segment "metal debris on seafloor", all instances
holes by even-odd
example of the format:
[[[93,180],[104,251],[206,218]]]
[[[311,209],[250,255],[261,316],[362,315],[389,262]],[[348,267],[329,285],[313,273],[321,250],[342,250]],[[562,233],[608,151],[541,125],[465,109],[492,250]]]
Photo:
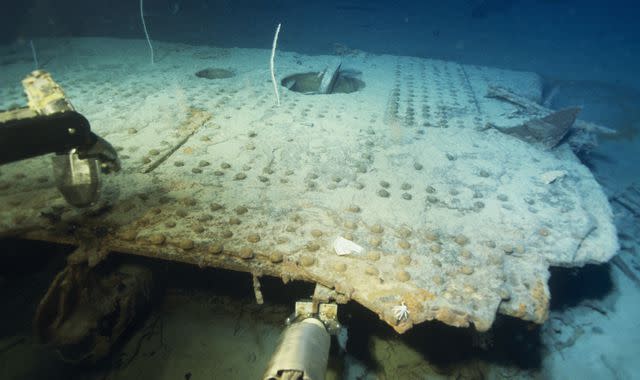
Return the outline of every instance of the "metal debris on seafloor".
[[[574,123],[581,108],[577,107],[573,107],[554,112],[541,118],[535,118],[527,121],[520,125],[513,127],[503,127],[494,125],[493,127],[504,133],[515,136],[529,143],[538,144],[549,149],[557,146],[560,142],[567,134]]]
[[[537,75],[421,58],[362,55],[350,57],[349,65],[360,70],[367,85],[350,94],[311,96],[285,91],[280,109],[272,108],[270,83],[263,80],[262,50],[230,49],[225,62],[237,72],[234,80],[205,81],[193,75],[192,65],[184,64],[186,46],[178,52],[169,51],[163,62],[167,72],[185,79],[180,85],[157,88],[157,75],[135,75],[135,89],[145,85],[157,90],[154,96],[140,96],[140,101],[114,96],[111,106],[121,111],[121,119],[105,114],[97,96],[74,99],[99,133],[107,135],[122,157],[124,171],[105,182],[99,210],[80,210],[69,207],[54,189],[47,160],[34,159],[0,167],[0,234],[78,245],[95,242],[103,249],[160,259],[249,272],[256,278],[266,275],[317,283],[373,311],[400,333],[423,321],[438,320],[453,326],[473,326],[482,332],[490,328],[497,312],[542,324],[549,311],[548,266],[576,266],[609,260],[618,247],[607,199],[587,168],[583,166],[565,143],[548,151],[483,126],[488,122],[507,127],[522,124],[533,117],[511,102],[484,96],[491,86],[523,90],[526,99],[540,98],[541,80]],[[281,52],[279,72],[293,74],[301,71],[297,54]],[[363,248],[360,254],[337,255],[333,245],[337,235]],[[550,171],[567,171],[562,180],[545,184],[539,176]],[[108,92],[129,93],[129,81],[111,82]],[[76,81],[77,93],[92,93],[102,85]],[[329,65],[335,57],[313,57],[315,67]],[[403,303],[409,313],[399,322],[394,308]],[[70,40],[70,50],[81,42]]]
[[[86,253],[79,249],[70,256],[66,268],[56,276],[37,308],[34,323],[36,334],[40,342],[53,346],[59,353],[62,359],[75,364],[84,363],[96,363],[110,353],[112,348],[126,331],[150,306],[154,292],[153,273],[149,268],[138,264],[124,262],[108,268],[94,268],[88,265]]]
[[[502,86],[492,85],[488,87],[486,97],[501,100],[512,104],[517,107],[515,112],[519,114],[523,113],[530,118],[524,124],[508,127],[496,127],[501,130],[506,133],[512,132],[516,135],[521,135],[524,140],[536,143],[540,143],[547,148],[551,148],[558,144],[561,140],[565,139],[575,153],[580,154],[590,153],[598,145],[598,135],[616,135],[616,130],[576,118],[579,111],[579,106],[558,111],[549,109],[525,96],[520,95]],[[495,127],[491,122],[489,126]]]
[[[612,201],[618,204],[635,217],[640,218],[640,185],[633,183],[628,186],[619,194],[613,197]]]

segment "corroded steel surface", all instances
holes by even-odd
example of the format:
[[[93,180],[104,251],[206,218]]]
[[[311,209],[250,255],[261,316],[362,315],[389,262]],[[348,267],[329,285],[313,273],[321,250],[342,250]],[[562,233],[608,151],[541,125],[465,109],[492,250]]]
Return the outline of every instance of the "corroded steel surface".
[[[116,251],[176,261],[320,283],[366,306],[401,333],[419,322],[436,319],[453,326],[473,325],[479,330],[489,329],[497,312],[540,323],[546,319],[549,305],[548,266],[571,266],[608,260],[618,247],[608,202],[587,168],[580,164],[566,144],[548,151],[483,126],[489,122],[500,125],[516,124],[528,118],[515,105],[484,97],[489,86],[503,86],[535,100],[540,94],[540,80],[534,75],[418,58],[364,55],[345,58],[342,68],[360,71],[366,86],[353,94],[307,95],[282,90],[282,106],[275,107],[263,50],[199,48],[168,44],[158,47],[165,57],[152,66],[127,68],[115,60],[92,58],[83,42],[70,42],[73,59],[52,61],[50,71],[65,89],[74,106],[92,122],[92,128],[120,150],[123,172],[104,178],[103,202],[92,210],[77,210],[67,206],[55,188],[48,157],[30,160],[0,167],[0,233],[94,247],[97,254]],[[308,57],[292,53],[279,53],[278,76],[324,69],[333,57]],[[234,70],[235,77],[210,81],[193,74],[209,66]],[[339,235],[363,247],[363,252],[338,256],[332,244]],[[125,54],[137,46],[126,41],[109,42]],[[2,70],[3,83],[22,79],[8,76],[18,70]],[[407,318],[398,320],[394,309],[406,304]],[[14,88],[4,94],[13,102],[20,101]],[[550,182],[548,172],[560,173]]]

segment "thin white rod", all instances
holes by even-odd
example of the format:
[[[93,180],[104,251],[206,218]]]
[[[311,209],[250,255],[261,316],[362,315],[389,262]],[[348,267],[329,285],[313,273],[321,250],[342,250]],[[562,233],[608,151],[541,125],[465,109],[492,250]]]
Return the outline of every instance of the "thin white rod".
[[[35,68],[37,70],[39,69],[39,65],[37,57],[36,50],[34,45],[33,40],[30,40],[30,45],[34,62]]]
[[[281,27],[281,23],[279,23],[276,30],[273,42],[271,54],[270,65],[271,77],[278,106],[280,106],[280,99],[278,87],[275,76],[275,65],[274,60],[278,37]]]
[[[154,64],[154,53],[153,48],[151,43],[144,18],[143,9],[143,0],[140,0],[140,14],[143,27],[146,38],[150,51],[151,64]]]

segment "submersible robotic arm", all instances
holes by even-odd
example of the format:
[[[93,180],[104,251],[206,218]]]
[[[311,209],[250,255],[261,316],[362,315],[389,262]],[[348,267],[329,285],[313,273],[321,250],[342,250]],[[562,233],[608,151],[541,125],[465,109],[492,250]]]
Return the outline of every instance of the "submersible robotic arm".
[[[287,326],[282,335],[279,344],[271,358],[267,369],[263,377],[264,380],[321,380],[325,378],[331,341],[331,335],[335,335],[342,329],[337,319],[337,303],[320,303],[316,301],[298,301],[295,306],[295,313],[285,321]]]
[[[49,153],[57,153],[53,158],[53,171],[57,187],[69,204],[79,207],[86,207],[97,201],[99,194],[99,172],[108,173],[120,170],[120,165],[116,151],[108,142],[91,131],[89,121],[74,109],[61,88],[52,78],[50,74],[41,70],[36,70],[27,76],[22,82],[28,101],[28,107],[0,112],[0,165]]]

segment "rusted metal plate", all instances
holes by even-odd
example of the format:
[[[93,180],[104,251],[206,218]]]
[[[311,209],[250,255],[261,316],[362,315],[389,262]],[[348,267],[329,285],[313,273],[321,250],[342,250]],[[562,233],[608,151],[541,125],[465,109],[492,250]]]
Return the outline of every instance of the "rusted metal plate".
[[[282,90],[282,105],[276,108],[268,71],[268,50],[206,48],[160,44],[156,65],[146,64],[140,41],[100,40],[67,40],[68,55],[55,58],[48,69],[66,91],[75,108],[90,120],[95,131],[119,148],[124,171],[104,179],[102,203],[91,210],[75,210],[66,205],[54,187],[48,157],[25,161],[0,167],[0,234],[15,234],[31,238],[94,246],[99,253],[109,250],[277,277],[317,282],[366,306],[401,333],[420,322],[436,319],[454,326],[473,325],[482,332],[490,327],[497,312],[540,323],[546,319],[549,303],[548,266],[572,266],[609,260],[618,247],[608,201],[586,167],[581,164],[565,144],[548,151],[483,126],[488,122],[503,125],[523,123],[528,117],[516,105],[484,97],[489,86],[499,85],[532,99],[540,96],[540,79],[535,75],[419,58],[361,55],[344,59],[342,69],[359,71],[366,87],[352,94],[306,95]],[[332,58],[284,53],[277,54],[278,77],[325,68]],[[332,245],[338,236],[352,241],[364,248],[360,253],[338,256]],[[195,72],[210,67],[233,70],[235,77],[209,80],[195,76]],[[18,67],[0,71],[2,83],[19,82]],[[16,88],[3,89],[7,103],[18,102]],[[409,318],[398,321],[393,308],[405,304]],[[565,173],[549,182],[549,172]],[[94,45],[103,44],[98,55]]]

